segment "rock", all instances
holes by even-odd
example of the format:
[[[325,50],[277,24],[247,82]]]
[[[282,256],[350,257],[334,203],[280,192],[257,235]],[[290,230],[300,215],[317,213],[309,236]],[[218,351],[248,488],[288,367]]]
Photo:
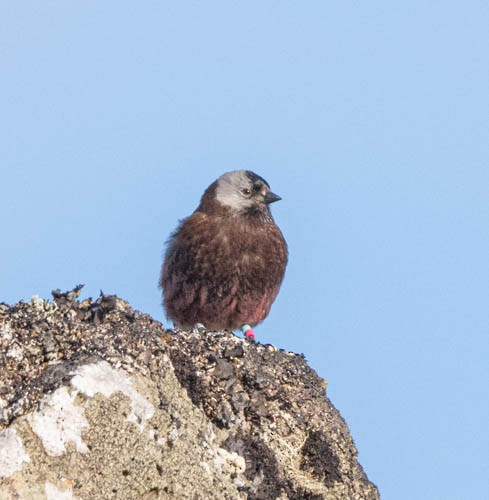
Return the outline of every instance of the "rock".
[[[103,294],[96,300],[79,301],[80,285],[70,292],[53,291],[54,302],[34,298],[11,307],[1,303],[0,319],[0,498],[121,499],[206,498],[227,499],[379,499],[377,488],[368,479],[357,460],[357,451],[345,423],[326,395],[326,384],[306,363],[304,357],[240,339],[231,333],[170,331],[149,316],[133,310],[124,300]]]

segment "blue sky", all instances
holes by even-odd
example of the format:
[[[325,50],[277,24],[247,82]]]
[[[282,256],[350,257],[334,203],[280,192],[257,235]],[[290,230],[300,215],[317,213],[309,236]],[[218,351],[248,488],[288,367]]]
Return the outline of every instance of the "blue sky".
[[[288,241],[290,261],[283,287],[267,321],[255,330],[260,341],[305,354],[311,365],[329,382],[328,393],[348,423],[359,450],[359,460],[386,500],[485,499],[489,498],[489,289],[489,8],[486,1],[336,2],[247,1],[168,2],[84,1],[4,2],[0,4],[0,119],[1,191],[0,300],[9,303],[85,283],[85,297],[114,292],[137,308],[164,320],[157,283],[164,242],[179,220],[194,210],[205,187],[224,171],[247,168],[265,177],[282,199],[272,210]]]

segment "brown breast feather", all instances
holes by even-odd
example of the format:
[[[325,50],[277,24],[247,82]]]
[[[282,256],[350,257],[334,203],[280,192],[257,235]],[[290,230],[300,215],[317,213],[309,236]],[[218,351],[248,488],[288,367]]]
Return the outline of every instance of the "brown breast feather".
[[[170,241],[163,266],[160,284],[164,290],[164,305],[168,316],[179,326],[188,327],[200,322],[210,329],[236,329],[247,323],[254,325],[260,322],[267,316],[280,287],[287,262],[287,247],[282,234],[271,218],[210,214],[196,212],[179,226]]]

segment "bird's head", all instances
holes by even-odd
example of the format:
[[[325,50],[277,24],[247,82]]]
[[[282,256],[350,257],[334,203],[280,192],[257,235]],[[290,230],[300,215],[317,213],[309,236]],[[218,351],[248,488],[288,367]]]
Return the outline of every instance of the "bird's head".
[[[272,192],[267,181],[258,175],[251,171],[245,170],[227,172],[217,179],[214,190],[214,200],[221,206],[230,208],[232,212],[238,214],[269,213],[269,204],[281,199],[281,197]]]

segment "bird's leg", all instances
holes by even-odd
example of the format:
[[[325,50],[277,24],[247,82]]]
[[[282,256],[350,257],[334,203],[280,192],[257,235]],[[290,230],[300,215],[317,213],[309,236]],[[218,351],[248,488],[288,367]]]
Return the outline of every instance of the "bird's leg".
[[[255,334],[250,325],[246,324],[241,327],[241,330],[244,335],[246,340],[253,341],[255,341]]]
[[[201,323],[196,323],[193,327],[191,331],[193,332],[191,333],[203,333],[201,332],[206,330],[206,329],[205,325]],[[216,334],[222,335],[224,332],[224,330],[220,329],[218,330],[214,330]]]
[[[200,333],[200,330],[205,330],[205,326],[201,323],[197,323],[193,326],[192,331],[192,333]]]

